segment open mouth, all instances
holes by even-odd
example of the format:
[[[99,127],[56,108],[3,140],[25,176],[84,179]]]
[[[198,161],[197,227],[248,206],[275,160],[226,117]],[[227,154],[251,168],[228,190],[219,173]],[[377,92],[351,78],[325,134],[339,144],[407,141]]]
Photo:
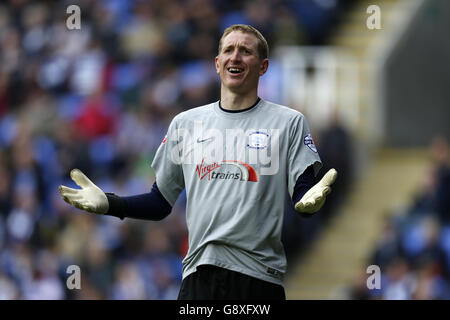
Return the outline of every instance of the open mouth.
[[[237,74],[236,75],[241,73],[245,70],[243,68],[235,67],[231,67],[227,68],[227,71],[233,74]]]

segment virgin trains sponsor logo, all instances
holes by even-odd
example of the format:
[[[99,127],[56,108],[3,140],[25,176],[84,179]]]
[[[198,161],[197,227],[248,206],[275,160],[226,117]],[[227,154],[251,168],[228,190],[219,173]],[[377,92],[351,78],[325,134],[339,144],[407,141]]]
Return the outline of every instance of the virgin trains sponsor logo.
[[[258,176],[255,169],[250,165],[244,162],[233,160],[224,160],[219,163],[215,162],[211,164],[205,164],[205,160],[203,157],[201,164],[196,166],[196,172],[200,180],[206,178],[209,180],[213,179],[214,180],[218,179],[227,180],[234,180],[256,182],[258,181]]]

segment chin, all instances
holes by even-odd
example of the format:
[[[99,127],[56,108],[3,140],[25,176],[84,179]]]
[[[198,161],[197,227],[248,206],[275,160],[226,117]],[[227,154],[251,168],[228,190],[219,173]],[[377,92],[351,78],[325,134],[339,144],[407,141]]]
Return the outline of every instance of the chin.
[[[235,84],[231,85],[229,84],[225,86],[229,91],[237,93],[241,93],[246,91],[246,90],[242,83],[240,84]]]
[[[235,89],[242,87],[245,83],[246,82],[245,79],[227,79],[227,81],[225,81],[226,86],[230,88],[237,88]]]

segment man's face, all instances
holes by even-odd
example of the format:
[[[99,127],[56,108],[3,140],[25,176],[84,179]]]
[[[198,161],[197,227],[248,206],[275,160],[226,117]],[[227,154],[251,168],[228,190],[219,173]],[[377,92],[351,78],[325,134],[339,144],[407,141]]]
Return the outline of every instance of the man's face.
[[[233,31],[223,39],[221,51],[215,59],[216,70],[221,79],[222,86],[233,92],[240,93],[246,93],[257,88],[259,77],[263,75],[266,71],[268,66],[268,59],[260,59],[258,55],[258,40],[254,35],[238,31]]]

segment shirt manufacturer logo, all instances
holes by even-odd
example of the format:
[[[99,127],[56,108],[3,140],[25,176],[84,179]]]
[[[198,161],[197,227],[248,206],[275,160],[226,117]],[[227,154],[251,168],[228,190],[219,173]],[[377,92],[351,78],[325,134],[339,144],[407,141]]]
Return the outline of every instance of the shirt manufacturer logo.
[[[201,143],[209,141],[214,141],[215,138],[214,137],[211,137],[203,139],[198,138],[197,141],[197,143]]]

